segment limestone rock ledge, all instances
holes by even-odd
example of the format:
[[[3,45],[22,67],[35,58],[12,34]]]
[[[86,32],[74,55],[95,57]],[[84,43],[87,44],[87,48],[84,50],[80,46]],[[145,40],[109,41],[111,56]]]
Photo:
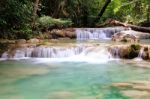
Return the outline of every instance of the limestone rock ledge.
[[[129,45],[122,45],[110,46],[108,49],[110,53],[111,53],[113,57],[127,59],[132,59],[138,57],[143,59],[146,60],[150,59],[150,45],[144,45],[136,44],[133,44]]]

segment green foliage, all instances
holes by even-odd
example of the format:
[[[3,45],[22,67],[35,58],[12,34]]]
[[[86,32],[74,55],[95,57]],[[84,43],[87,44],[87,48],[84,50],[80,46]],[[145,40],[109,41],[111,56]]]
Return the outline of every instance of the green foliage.
[[[73,24],[74,26],[83,27],[92,26],[94,21],[98,15],[98,14],[104,5],[106,1],[107,0],[41,0],[38,9],[36,18],[38,19],[36,26],[38,26],[39,30],[43,30],[44,29],[46,30],[52,27],[54,28],[65,27],[71,26]],[[25,37],[26,38],[30,38],[31,36],[35,31],[31,31],[31,24],[33,20],[33,7],[34,1],[32,0],[0,0],[0,38],[17,38],[18,35],[15,34],[19,33],[22,34],[21,38]],[[150,23],[150,4],[149,0],[111,0],[111,2],[108,6],[104,14],[99,22],[100,24],[104,22],[109,19],[116,19],[116,20],[128,23],[136,24],[140,24],[142,25],[147,24],[148,27]],[[37,28],[37,32],[39,32],[38,30]]]
[[[141,47],[139,44],[132,44],[129,48],[129,54],[128,58],[132,58],[131,59],[133,58],[138,57]]]
[[[133,44],[132,43],[131,48],[135,50],[140,50],[141,46],[138,44]]]
[[[72,25],[72,21],[68,20],[58,19],[53,18],[49,16],[42,16],[44,17],[40,17],[37,22],[37,26],[41,29],[43,29],[47,30],[52,27],[67,27]]]
[[[29,39],[33,37],[33,33],[31,28],[27,27],[26,27],[24,28],[23,28],[19,30],[13,30],[13,32],[15,35],[16,36],[15,39]]]
[[[28,31],[25,31],[30,29],[32,27],[28,27],[28,29],[27,28],[26,26],[30,24],[31,20],[32,10],[32,4],[30,0],[1,0],[0,3],[0,8],[1,6],[0,11],[0,37],[3,38],[9,38],[7,39],[17,38],[16,31],[24,32],[22,34],[28,33]],[[25,28],[27,29],[24,29]]]

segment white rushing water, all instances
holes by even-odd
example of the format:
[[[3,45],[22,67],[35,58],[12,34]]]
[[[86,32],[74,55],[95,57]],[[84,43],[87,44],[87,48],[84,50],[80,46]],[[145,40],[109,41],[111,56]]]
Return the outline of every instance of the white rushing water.
[[[112,57],[106,46],[94,45],[90,46],[86,45],[81,45],[77,43],[76,44],[75,46],[66,46],[68,47],[62,46],[47,46],[31,47],[17,48],[14,50],[3,53],[2,58],[5,59],[19,59],[32,58],[36,59],[35,58],[41,59],[37,61],[40,62],[40,60],[44,62],[45,61],[51,61],[62,62],[66,61],[75,62],[94,62],[92,63],[106,62],[112,59]],[[117,27],[113,28],[109,27],[111,28],[78,28],[76,29],[77,41],[83,40],[96,39],[107,39],[111,37],[114,33],[124,30],[126,30],[126,28],[121,27]],[[118,56],[117,49],[114,49],[114,53],[116,53],[117,55]]]
[[[66,62],[64,61],[73,62],[93,62],[97,63],[102,62],[106,62],[110,60],[111,59],[111,55],[107,49],[106,47],[102,46],[88,46],[80,45],[82,46],[70,47],[43,47],[27,48],[17,49],[16,52],[12,53],[14,54],[12,56],[9,52],[5,52],[2,56],[2,58],[11,59],[17,59],[30,58],[34,58],[41,59],[37,61],[39,62],[47,62],[45,61],[54,62]]]
[[[111,38],[111,36],[115,33],[126,30],[130,29],[129,28],[117,27],[114,28],[113,26],[113,28],[111,27],[107,28],[80,28],[76,29],[77,41],[83,40],[96,39],[107,39]]]
[[[142,61],[143,60],[142,57],[144,51],[144,47],[143,46],[140,50],[139,54],[137,58],[135,58],[135,61]]]
[[[112,60],[111,54],[110,54],[106,48],[98,47],[87,47],[83,50],[81,50],[83,51],[77,54],[71,55],[70,55],[67,57],[61,57],[57,58],[59,57],[48,59],[50,58],[36,58],[36,63],[40,63],[53,62],[78,62],[93,63],[104,63],[109,61]]]

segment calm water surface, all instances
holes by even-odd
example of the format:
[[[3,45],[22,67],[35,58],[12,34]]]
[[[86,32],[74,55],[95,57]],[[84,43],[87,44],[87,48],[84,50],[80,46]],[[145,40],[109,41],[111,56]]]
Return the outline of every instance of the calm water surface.
[[[115,82],[122,82],[138,80],[150,80],[150,75],[149,70],[150,69],[137,67],[139,65],[150,65],[148,62],[140,62],[140,64],[136,64],[136,62],[131,63],[126,60],[126,61],[117,60],[99,64],[94,64],[79,62],[59,62],[61,63],[56,62],[48,63],[50,62],[44,63],[37,63],[37,59],[28,59],[26,60],[16,60],[4,61],[0,61],[0,99],[126,99],[126,97],[121,95],[120,94],[118,90],[114,89],[111,88],[110,85]]]

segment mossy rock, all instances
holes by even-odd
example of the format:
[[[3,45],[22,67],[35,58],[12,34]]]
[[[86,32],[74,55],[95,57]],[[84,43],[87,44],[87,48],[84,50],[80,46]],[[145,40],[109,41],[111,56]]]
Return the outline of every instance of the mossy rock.
[[[130,59],[134,59],[132,58],[138,57],[141,47],[139,44],[132,44],[129,48],[129,53],[128,58]]]
[[[130,47],[135,50],[140,50],[141,48],[142,47],[138,44],[132,44]]]
[[[0,41],[0,58],[1,56],[4,52],[8,50],[9,46],[9,43],[1,43]]]

